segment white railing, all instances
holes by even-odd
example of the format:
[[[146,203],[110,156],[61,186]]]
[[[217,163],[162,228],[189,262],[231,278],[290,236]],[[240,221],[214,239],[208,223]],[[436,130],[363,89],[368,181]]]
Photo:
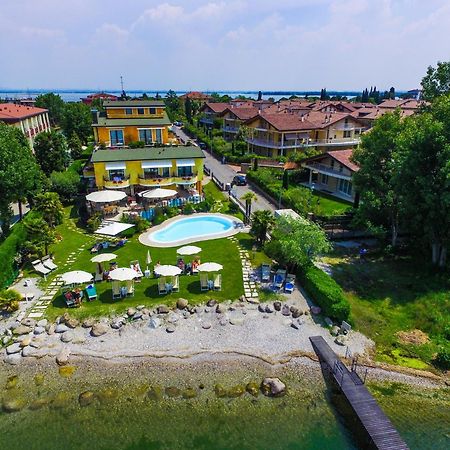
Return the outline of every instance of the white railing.
[[[311,170],[315,171],[319,173],[328,175],[332,176],[336,178],[339,178],[351,181],[351,175],[347,175],[344,173],[329,166],[323,164],[311,162],[303,164],[304,167]]]

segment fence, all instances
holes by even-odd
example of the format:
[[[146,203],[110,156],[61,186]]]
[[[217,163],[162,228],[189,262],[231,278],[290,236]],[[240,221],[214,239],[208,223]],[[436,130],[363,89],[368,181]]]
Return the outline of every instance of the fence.
[[[141,212],[141,217],[148,220],[152,220],[155,216],[155,209],[157,206],[162,207],[175,207],[179,208],[189,203],[192,204],[196,204],[201,203],[204,199],[203,195],[196,195],[185,198],[178,198],[170,200],[164,200],[154,207],[152,207]]]

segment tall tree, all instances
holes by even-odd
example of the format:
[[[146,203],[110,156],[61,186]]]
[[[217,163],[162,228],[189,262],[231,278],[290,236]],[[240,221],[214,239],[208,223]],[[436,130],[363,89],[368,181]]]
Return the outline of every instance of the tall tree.
[[[81,141],[76,133],[73,133],[70,137],[67,142],[68,149],[70,150],[70,155],[73,160],[78,159],[81,157],[83,149],[82,150],[82,145]]]
[[[59,125],[62,123],[64,114],[65,106],[63,99],[59,95],[52,93],[45,93],[47,94],[42,94],[37,97],[35,103],[37,107],[48,109],[49,113],[49,119],[53,125]]]
[[[252,202],[256,200],[258,198],[257,197],[253,192],[249,191],[240,198],[245,201],[246,209],[245,219],[247,223],[249,221],[251,216]]]
[[[63,219],[63,207],[60,201],[59,196],[56,192],[47,192],[36,195],[35,202],[35,206],[34,210],[40,213],[47,224],[52,228],[61,223]]]
[[[399,194],[397,190],[396,179],[398,168],[398,159],[397,138],[403,127],[399,111],[382,115],[376,122],[370,132],[362,136],[361,144],[353,153],[353,160],[361,167],[353,176],[353,182],[357,191],[360,192],[360,206],[357,211],[357,218],[367,226],[376,226],[391,232],[391,245],[396,246],[400,222],[400,211],[401,207]]]
[[[79,137],[83,144],[87,144],[92,132],[92,117],[90,107],[80,102],[76,103],[68,103],[65,107],[62,125],[63,130],[66,137],[70,137],[74,133]]]
[[[284,170],[283,172],[282,185],[283,189],[285,189],[285,190],[289,188],[289,172],[288,170]]]
[[[428,101],[431,101],[435,98],[441,95],[450,94],[450,61],[446,62],[438,62],[436,68],[429,66],[427,72],[426,76],[422,79],[421,83],[423,92],[422,93],[423,98]]]
[[[262,91],[258,91],[258,94],[257,101],[261,101],[262,99]]]
[[[188,96],[185,101],[185,113],[187,121],[192,124],[192,105],[191,100]]]
[[[10,203],[14,202],[18,202],[20,218],[22,215],[22,200],[32,195],[40,189],[40,184],[41,176],[39,167],[36,162],[28,143],[24,135],[19,129],[5,125],[0,122],[0,220],[5,223],[6,230],[10,217]]]
[[[391,87],[389,91],[389,98],[391,99],[395,99],[396,95],[395,88],[393,87]]]
[[[407,221],[418,242],[422,238],[431,248],[431,260],[434,265],[444,267],[446,263],[448,248],[450,244],[450,94],[435,99],[430,110],[408,119],[405,129],[399,137],[399,146],[401,153],[401,161],[398,179],[399,191],[405,200]]]
[[[43,172],[48,176],[54,171],[62,171],[67,167],[68,161],[68,151],[66,141],[63,135],[60,132],[53,131],[41,133],[36,137],[34,145],[35,157]]]
[[[260,245],[264,244],[267,238],[267,234],[271,232],[272,229],[275,222],[275,218],[271,211],[267,210],[260,210],[253,213],[252,218],[251,234],[255,236],[256,240]]]
[[[180,112],[180,101],[175,91],[171,90],[169,90],[166,94],[164,101],[167,109],[168,114],[171,120],[173,120],[175,115]]]

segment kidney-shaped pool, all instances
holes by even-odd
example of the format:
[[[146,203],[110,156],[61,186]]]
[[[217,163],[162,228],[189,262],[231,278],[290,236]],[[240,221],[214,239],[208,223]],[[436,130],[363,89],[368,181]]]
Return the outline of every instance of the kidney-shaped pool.
[[[163,247],[170,247],[193,242],[231,236],[242,230],[243,226],[242,222],[235,217],[219,214],[194,214],[196,215],[172,218],[162,224],[143,234],[139,238],[140,242],[148,246]]]

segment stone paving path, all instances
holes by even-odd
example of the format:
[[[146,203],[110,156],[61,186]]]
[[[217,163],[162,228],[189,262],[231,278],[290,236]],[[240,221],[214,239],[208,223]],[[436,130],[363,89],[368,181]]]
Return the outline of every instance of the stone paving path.
[[[243,280],[244,290],[244,294],[247,300],[252,303],[259,303],[259,297],[256,283],[250,276],[253,269],[249,260],[249,253],[239,245],[238,241],[234,236],[227,238],[233,242],[237,245],[242,265]]]

